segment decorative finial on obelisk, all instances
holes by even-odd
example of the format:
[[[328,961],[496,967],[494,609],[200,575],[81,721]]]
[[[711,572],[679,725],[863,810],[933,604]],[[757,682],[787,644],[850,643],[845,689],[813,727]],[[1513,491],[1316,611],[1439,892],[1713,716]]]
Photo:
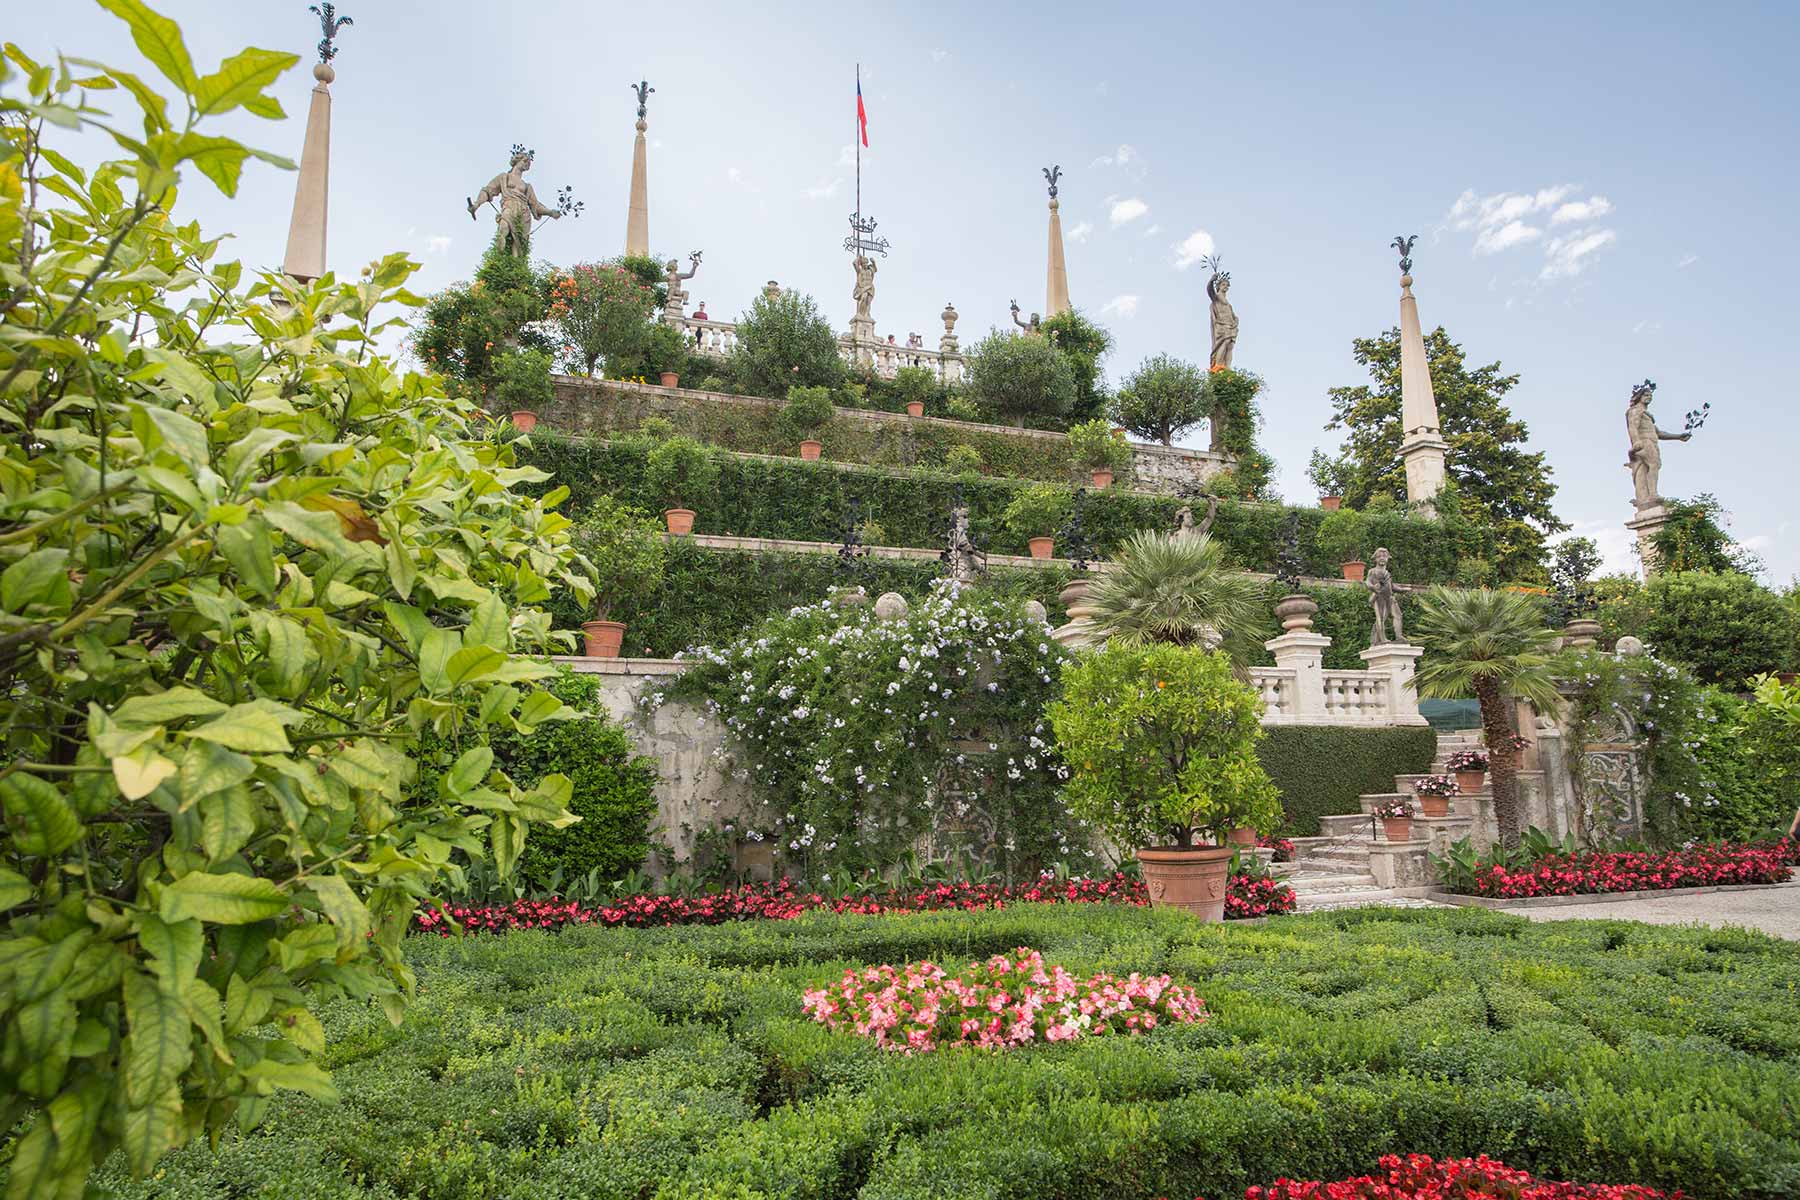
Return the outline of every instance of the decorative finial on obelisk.
[[[637,98],[637,116],[629,199],[625,251],[628,256],[648,256],[647,149],[646,139],[647,121],[647,96],[657,90],[642,80],[631,87]]]
[[[1067,276],[1059,211],[1058,182],[1062,173],[1059,164],[1042,170],[1048,186],[1049,198],[1046,316],[1053,317],[1070,309]]]
[[[331,62],[337,55],[335,40],[340,28],[354,24],[350,17],[338,17],[333,3],[309,6],[309,11],[319,16],[323,37],[317,44],[319,60],[312,71],[317,84],[312,92],[283,267],[284,272],[304,284],[325,274],[327,236],[331,99],[327,86],[336,78]]]
[[[1401,371],[1403,432],[1401,451],[1406,476],[1408,501],[1428,511],[1446,479],[1445,457],[1448,446],[1442,436],[1416,299],[1411,292],[1411,252],[1418,235],[1397,236],[1390,245],[1399,251],[1402,291],[1400,303]]]

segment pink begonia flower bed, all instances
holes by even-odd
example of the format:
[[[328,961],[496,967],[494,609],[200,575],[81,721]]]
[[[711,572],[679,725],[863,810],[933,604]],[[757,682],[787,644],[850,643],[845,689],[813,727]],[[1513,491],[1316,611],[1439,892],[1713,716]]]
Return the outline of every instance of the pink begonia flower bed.
[[[1117,977],[1103,972],[1081,981],[1059,966],[1046,966],[1040,953],[1024,947],[971,964],[957,977],[928,961],[848,970],[838,983],[803,993],[803,1007],[810,1016],[834,1030],[849,1030],[886,1048],[911,1055],[958,1043],[996,1049],[1075,1040],[1081,1037],[1144,1033],[1163,1023],[1191,1024],[1206,1020],[1205,1004],[1194,989],[1173,983],[1168,975]]]

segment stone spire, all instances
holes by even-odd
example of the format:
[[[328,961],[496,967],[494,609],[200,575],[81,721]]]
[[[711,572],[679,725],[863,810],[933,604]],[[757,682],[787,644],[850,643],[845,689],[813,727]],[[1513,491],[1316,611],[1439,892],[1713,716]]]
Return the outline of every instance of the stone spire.
[[[335,80],[335,70],[330,64],[337,51],[334,42],[338,28],[353,24],[349,17],[338,18],[331,3],[310,8],[320,19],[324,36],[318,44],[319,60],[312,72],[317,83],[312,92],[283,267],[285,273],[305,284],[326,273],[331,105],[328,85]]]
[[[1061,173],[1059,165],[1042,170],[1049,187],[1049,201],[1046,318],[1071,310],[1060,220],[1057,183]]]
[[[636,127],[625,245],[625,254],[632,256],[649,256],[648,226],[646,121],[647,111],[647,96],[655,91],[645,80],[632,87],[638,98]]]
[[[1403,436],[1401,451],[1406,476],[1408,501],[1428,509],[1446,481],[1445,454],[1449,444],[1442,437],[1416,299],[1413,295],[1410,252],[1417,235],[1396,238],[1392,245],[1400,251],[1401,285],[1400,316]]]

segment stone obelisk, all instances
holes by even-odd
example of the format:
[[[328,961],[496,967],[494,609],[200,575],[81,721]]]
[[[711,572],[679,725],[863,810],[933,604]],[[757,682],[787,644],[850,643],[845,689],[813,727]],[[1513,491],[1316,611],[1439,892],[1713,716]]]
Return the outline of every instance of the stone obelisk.
[[[1070,310],[1067,276],[1060,219],[1057,182],[1061,174],[1059,165],[1042,170],[1049,186],[1049,199],[1047,277],[1045,317],[1049,318]]]
[[[645,82],[641,81],[631,89],[637,94],[638,104],[625,245],[625,254],[629,256],[649,256],[647,184],[647,95],[656,91]]]
[[[283,267],[284,272],[304,284],[325,275],[328,216],[331,98],[327,87],[336,78],[331,62],[337,52],[334,42],[337,29],[354,23],[349,17],[337,18],[333,4],[326,3],[312,11],[319,13],[324,36],[318,44],[319,61],[312,70],[317,84],[312,91]]]
[[[1445,458],[1448,445],[1442,436],[1416,299],[1413,295],[1410,252],[1417,235],[1396,238],[1393,244],[1400,251],[1401,287],[1400,311],[1402,416],[1403,420],[1401,452],[1406,477],[1408,501],[1429,511],[1446,478]]]

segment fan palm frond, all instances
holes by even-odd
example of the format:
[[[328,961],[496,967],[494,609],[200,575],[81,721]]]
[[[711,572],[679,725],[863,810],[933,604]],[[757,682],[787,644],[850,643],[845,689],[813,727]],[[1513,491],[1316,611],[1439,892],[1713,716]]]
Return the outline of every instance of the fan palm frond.
[[[1245,663],[1268,623],[1266,585],[1229,565],[1222,545],[1205,534],[1194,536],[1140,530],[1122,546],[1115,569],[1100,577],[1089,590],[1090,618],[1103,637],[1128,643],[1206,644],[1218,638],[1235,664]]]
[[[1490,681],[1505,695],[1526,699],[1543,711],[1550,711],[1558,701],[1549,657],[1557,634],[1546,626],[1544,614],[1535,598],[1520,592],[1452,589],[1439,586],[1426,594],[1411,625],[1428,652],[1415,675],[1419,694],[1436,698],[1463,698],[1475,693],[1479,681]]]

